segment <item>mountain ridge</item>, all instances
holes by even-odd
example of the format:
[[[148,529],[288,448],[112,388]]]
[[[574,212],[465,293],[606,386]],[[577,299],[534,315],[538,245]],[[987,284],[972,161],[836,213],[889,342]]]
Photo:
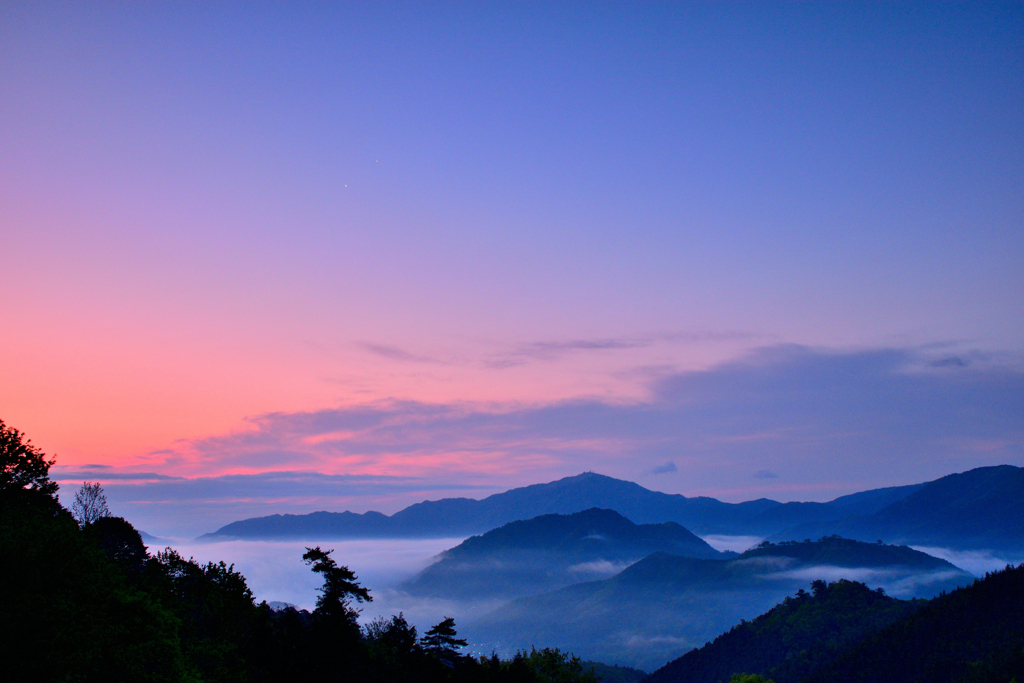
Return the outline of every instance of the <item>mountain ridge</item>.
[[[512,598],[538,593],[594,578],[603,578],[656,551],[667,551],[678,555],[717,560],[732,555],[720,552],[675,522],[637,525],[613,510],[592,508],[568,515],[551,514],[509,523],[478,536],[474,536],[439,554],[437,561],[403,584],[402,589],[414,595],[458,599]]]
[[[815,580],[859,580],[901,597],[929,597],[973,581],[974,577],[948,562],[904,546],[895,546],[831,537],[812,542],[764,543],[732,559],[720,560],[688,558],[657,551],[608,579],[575,584],[547,593],[517,599],[479,618],[467,627],[475,640],[508,651],[542,641],[599,661],[650,669],[701,645],[740,622],[766,612],[786,597]]]
[[[452,498],[415,503],[389,516],[375,511],[364,513],[319,511],[303,515],[281,514],[235,521],[199,538],[206,540],[225,538],[382,538],[468,536],[482,533],[505,524],[547,514],[570,514],[594,507],[613,509],[637,524],[673,521],[698,534],[768,535],[801,523],[839,520],[853,512],[872,513],[919,488],[921,484],[870,490],[847,495],[825,503],[796,502],[784,503],[762,498],[738,503],[728,503],[707,497],[689,497],[649,490],[638,484],[591,472],[583,473],[550,482],[512,489],[480,499]]]
[[[1020,501],[1024,499],[1024,470],[1007,464],[951,474],[921,485],[907,495],[871,514],[855,514],[830,522],[813,522],[801,524],[771,535],[769,540],[794,540],[835,534],[864,541],[880,539],[886,542],[936,547],[953,547],[972,550],[980,549],[1024,551],[1024,515],[1019,514]]]

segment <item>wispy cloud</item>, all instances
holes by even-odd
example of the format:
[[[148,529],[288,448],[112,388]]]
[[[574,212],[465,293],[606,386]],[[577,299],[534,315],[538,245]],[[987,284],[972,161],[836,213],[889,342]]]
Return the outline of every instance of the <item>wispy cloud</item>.
[[[390,360],[413,363],[437,364],[444,365],[449,362],[434,357],[413,353],[397,346],[367,342],[357,342],[355,345],[365,351],[377,356]]]
[[[626,339],[602,338],[600,339],[582,339],[567,341],[541,341],[524,344],[495,354],[485,360],[484,364],[491,368],[503,368],[519,366],[531,361],[553,361],[574,353],[631,349],[647,347],[652,342],[648,339]]]
[[[531,362],[541,361],[546,362],[556,361],[575,354],[618,351],[647,348],[657,343],[688,344],[701,342],[749,340],[755,338],[751,333],[733,331],[719,332],[688,332],[677,331],[657,333],[632,337],[605,337],[584,339],[535,341],[521,344],[502,350],[491,355],[484,360],[484,366],[499,369],[519,366]]]
[[[428,496],[430,489],[501,483],[503,487],[535,483],[591,469],[658,487],[673,467],[686,476],[671,479],[688,487],[680,492],[731,490],[739,498],[735,472],[755,472],[753,492],[804,497],[811,490],[836,495],[868,487],[920,481],[982,465],[1002,463],[1024,464],[1024,372],[1015,367],[979,364],[930,367],[930,358],[915,350],[900,349],[830,352],[791,346],[767,348],[708,370],[661,375],[652,381],[650,399],[631,403],[577,400],[535,405],[390,401],[309,412],[266,414],[252,419],[249,429],[190,442],[172,457],[191,464],[192,471],[210,474],[267,470],[327,472],[342,479],[318,479],[316,486],[333,486],[371,502],[384,494],[382,487],[414,486]],[[293,479],[222,478],[209,482],[209,495],[252,495],[253,490],[299,499],[305,490]],[[168,498],[184,496],[170,482],[160,491]],[[774,476],[779,470],[787,472],[784,485]]]
[[[678,472],[678,468],[674,462],[669,461],[654,467],[650,470],[650,474],[669,474]]]
[[[669,462],[707,482],[710,472],[730,473],[746,462],[747,471],[799,470],[803,482],[839,479],[866,470],[905,477],[911,472],[932,474],[987,461],[1020,461],[1024,455],[1024,374],[1013,368],[944,367],[928,373],[916,370],[929,363],[914,351],[893,349],[832,353],[799,347],[773,347],[709,370],[664,375],[652,382],[652,399],[623,405],[583,399],[539,405],[430,404],[412,401],[391,401],[311,412],[266,414],[251,420],[252,429],[192,442],[189,453],[198,468],[315,469],[356,474],[410,474],[429,478],[450,472],[523,476],[540,468],[553,474],[596,468],[635,478]],[[984,451],[970,446],[980,441],[992,446]]]
[[[120,471],[108,465],[91,465],[69,466],[55,465],[51,470],[51,478],[63,484],[95,479],[106,481],[140,482],[159,481],[178,481],[184,478],[151,472]]]

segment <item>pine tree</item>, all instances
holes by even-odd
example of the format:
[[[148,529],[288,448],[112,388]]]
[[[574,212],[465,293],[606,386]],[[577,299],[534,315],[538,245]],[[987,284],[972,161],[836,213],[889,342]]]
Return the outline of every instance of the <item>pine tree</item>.
[[[426,632],[421,642],[425,649],[443,661],[451,662],[459,657],[457,649],[467,646],[467,641],[456,637],[455,621],[453,617],[447,617]]]

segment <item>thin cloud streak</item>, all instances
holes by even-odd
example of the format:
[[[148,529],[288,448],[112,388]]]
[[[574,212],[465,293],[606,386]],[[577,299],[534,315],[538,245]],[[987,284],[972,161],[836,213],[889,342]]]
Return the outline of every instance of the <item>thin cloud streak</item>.
[[[764,496],[785,500],[827,499],[868,488],[920,482],[983,465],[1024,464],[1024,374],[1018,365],[946,364],[935,367],[926,353],[908,348],[833,352],[787,346],[766,348],[708,370],[665,374],[651,381],[649,399],[630,403],[582,399],[538,405],[388,401],[309,412],[271,413],[252,418],[249,429],[184,443],[172,455],[148,456],[146,471],[166,471],[165,477],[89,468],[61,470],[61,480],[109,482],[111,502],[147,511],[148,519],[183,515],[210,528],[214,519],[226,521],[256,514],[353,509],[392,512],[413,502],[453,495],[480,497],[506,488],[537,483],[592,470],[668,492],[741,500]],[[750,485],[737,490],[737,472],[744,473]]]
[[[448,362],[437,358],[413,353],[393,345],[380,344],[368,342],[359,342],[354,344],[359,348],[370,353],[388,360],[395,360],[405,362],[444,365],[448,365]]]
[[[497,474],[521,484],[593,469],[636,480],[673,474],[661,466],[672,461],[689,489],[729,488],[735,472],[785,472],[795,491],[839,481],[849,486],[907,482],[984,464],[1021,461],[1024,456],[1024,373],[1015,367],[946,365],[936,368],[919,351],[902,349],[832,352],[789,346],[763,349],[737,361],[706,370],[665,375],[652,382],[648,401],[617,404],[585,399],[537,405],[392,401],[310,412],[265,414],[251,420],[252,429],[194,441],[178,455],[200,471],[251,469],[307,469],[347,474],[416,476],[431,480],[477,481]]]
[[[536,341],[519,345],[505,351],[496,353],[484,360],[484,366],[493,369],[502,369],[520,366],[530,362],[550,362],[560,360],[573,354],[612,351],[617,351],[648,348],[657,343],[686,344],[696,343],[752,340],[758,336],[745,332],[729,331],[725,332],[670,332],[646,335],[636,337],[579,339],[563,341]]]

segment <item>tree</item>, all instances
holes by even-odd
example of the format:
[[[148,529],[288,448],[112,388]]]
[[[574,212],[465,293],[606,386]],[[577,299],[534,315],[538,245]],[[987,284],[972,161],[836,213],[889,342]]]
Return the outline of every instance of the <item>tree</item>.
[[[110,515],[107,505],[105,494],[99,482],[94,483],[85,482],[75,496],[75,500],[72,506],[72,514],[81,526],[85,526]]]
[[[390,653],[403,654],[411,653],[418,648],[416,627],[409,624],[401,611],[397,616],[393,615],[388,619],[378,617],[369,623],[364,630],[367,639]]]
[[[302,558],[306,564],[311,566],[313,571],[323,575],[324,585],[318,589],[321,593],[317,600],[316,612],[326,616],[340,615],[353,621],[358,613],[350,604],[353,599],[357,602],[371,602],[372,598],[367,589],[359,585],[356,575],[346,566],[338,566],[329,554],[334,550],[324,551],[318,546],[314,548],[307,548]]]
[[[449,661],[458,657],[457,649],[467,646],[467,640],[456,638],[455,620],[452,616],[446,618],[426,632],[420,641],[426,650],[443,660]]]
[[[127,520],[119,517],[103,516],[84,527],[84,534],[91,539],[113,560],[127,572],[137,572],[142,570],[144,564],[148,558],[148,553],[139,533]]]
[[[48,476],[49,469],[55,461],[54,457],[47,460],[41,449],[32,445],[31,440],[23,440],[23,434],[16,429],[8,426],[0,419],[0,491],[19,489],[32,489],[53,497],[59,488],[57,483],[50,480]]]

